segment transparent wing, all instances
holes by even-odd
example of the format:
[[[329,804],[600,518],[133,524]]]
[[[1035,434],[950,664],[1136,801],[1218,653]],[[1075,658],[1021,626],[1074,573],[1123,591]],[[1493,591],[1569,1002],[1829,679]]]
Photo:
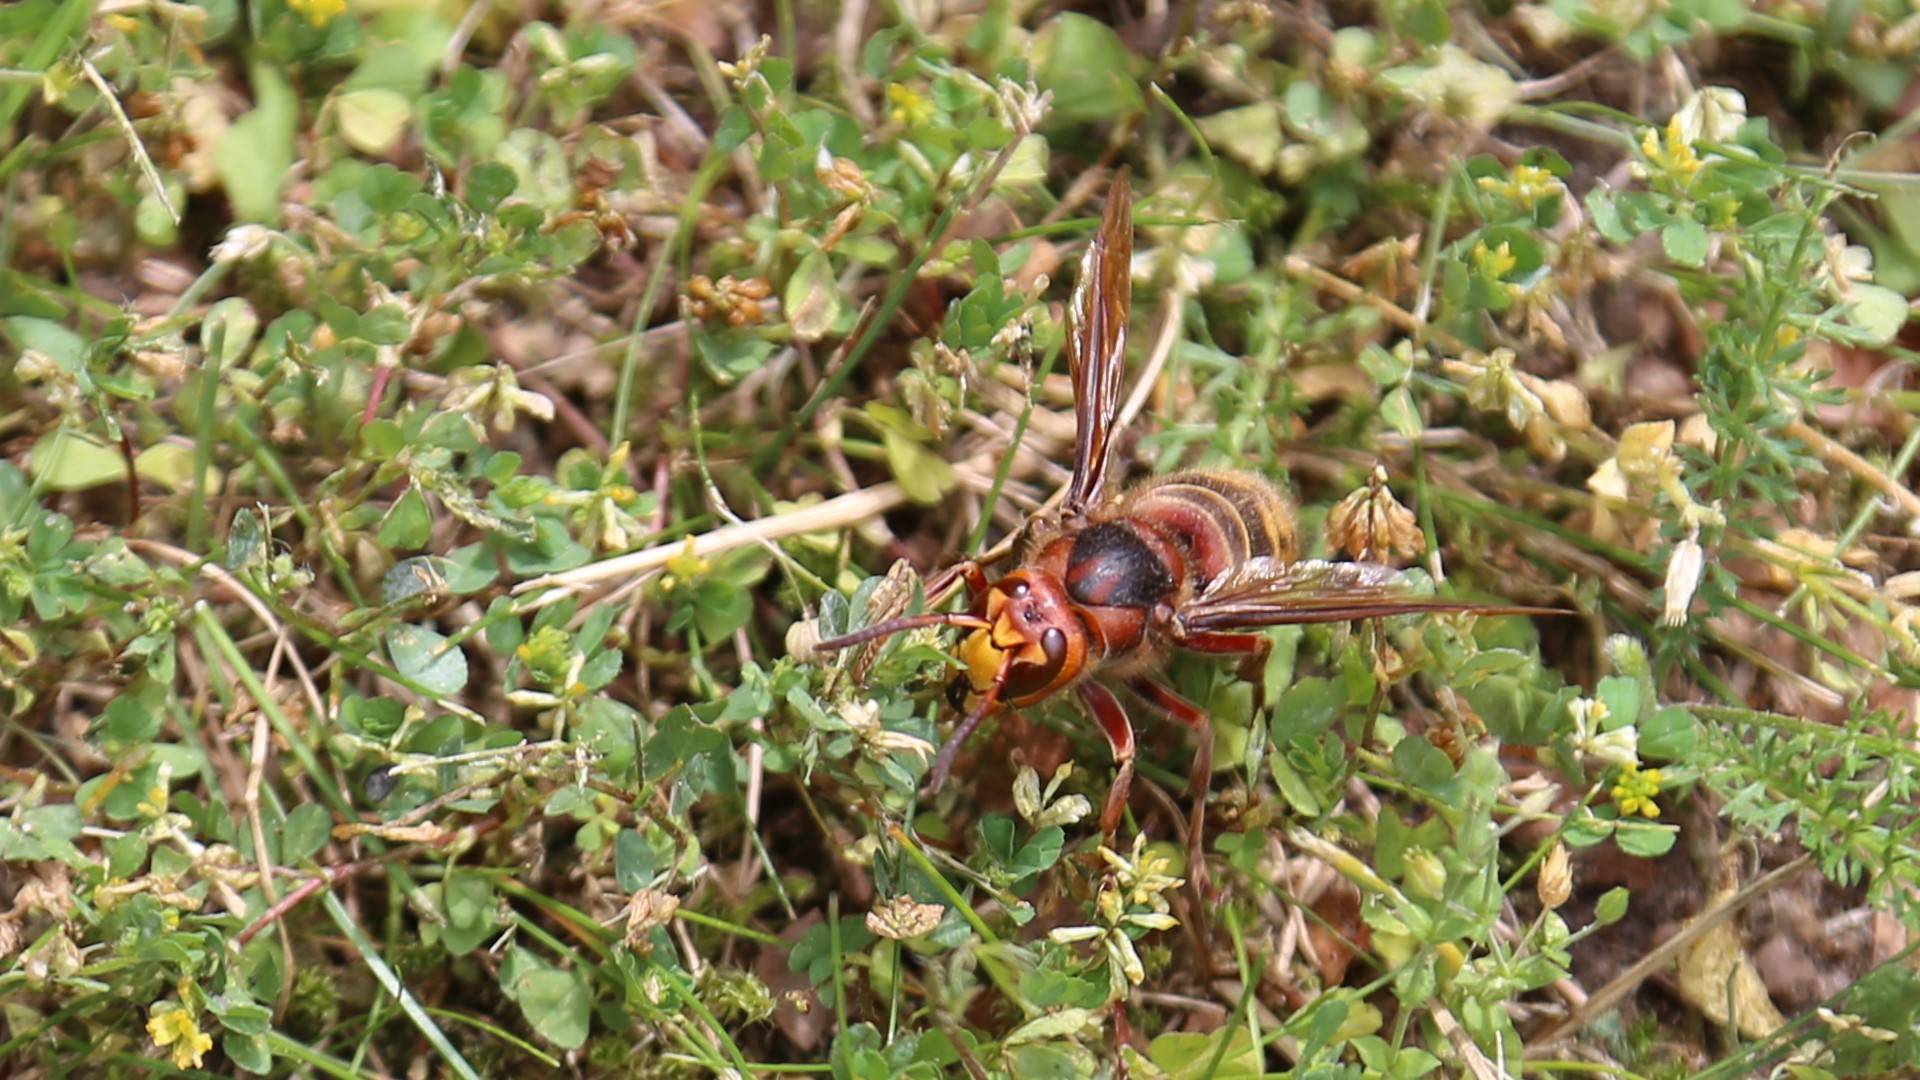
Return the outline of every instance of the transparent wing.
[[[1132,226],[1130,178],[1123,167],[1110,186],[1100,230],[1085,253],[1069,310],[1069,331],[1066,345],[1075,398],[1076,430],[1073,474],[1063,508],[1075,516],[1098,504],[1110,464],[1112,431],[1119,411],[1131,295]]]
[[[1566,614],[1558,609],[1502,605],[1417,596],[1409,579],[1393,568],[1373,563],[1310,561],[1284,563],[1261,557],[1230,569],[1176,614],[1176,624],[1188,633],[1202,633],[1292,624],[1340,622],[1413,613]]]

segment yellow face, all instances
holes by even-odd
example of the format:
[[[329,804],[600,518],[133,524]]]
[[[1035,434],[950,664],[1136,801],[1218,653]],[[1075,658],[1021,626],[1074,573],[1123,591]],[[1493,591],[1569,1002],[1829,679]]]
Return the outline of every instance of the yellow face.
[[[1007,594],[997,587],[988,592],[985,616],[993,625],[988,629],[975,630],[963,640],[958,650],[959,657],[965,666],[970,687],[975,694],[985,693],[992,685],[1003,661],[1003,653],[1014,652],[1015,664],[1045,664],[1048,658],[1040,642],[1017,628],[1010,617]]]

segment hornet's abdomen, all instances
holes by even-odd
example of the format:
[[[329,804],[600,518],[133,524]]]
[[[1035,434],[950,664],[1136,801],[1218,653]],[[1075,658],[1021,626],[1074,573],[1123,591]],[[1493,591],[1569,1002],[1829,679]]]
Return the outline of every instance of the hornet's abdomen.
[[[1255,558],[1269,557],[1284,563],[1297,560],[1298,550],[1291,515],[1282,497],[1268,481],[1254,474],[1232,471],[1190,470],[1152,479],[1130,490],[1114,507],[1116,514],[1130,522],[1138,522],[1171,539],[1181,552],[1194,590],[1201,590],[1228,568]]]

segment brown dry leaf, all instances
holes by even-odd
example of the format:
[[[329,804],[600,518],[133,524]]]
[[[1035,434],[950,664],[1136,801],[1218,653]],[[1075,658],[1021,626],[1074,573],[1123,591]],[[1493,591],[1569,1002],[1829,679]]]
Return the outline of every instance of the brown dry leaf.
[[[1295,396],[1304,401],[1316,403],[1336,396],[1347,399],[1370,399],[1374,391],[1372,380],[1357,364],[1321,364],[1294,369],[1291,374]]]
[[[814,909],[788,925],[780,934],[788,948],[762,948],[755,958],[755,973],[767,987],[776,1002],[772,1017],[775,1026],[802,1053],[810,1052],[819,1046],[828,1027],[833,1021],[833,1009],[825,1007],[813,989],[807,972],[794,972],[788,967],[787,958],[790,947],[822,920],[821,913]]]
[[[1746,951],[1732,918],[1723,918],[1680,954],[1678,961],[1678,985],[1681,996],[1716,1026],[1725,1026],[1731,1019],[1746,1039],[1765,1039],[1785,1023]],[[1737,854],[1730,854],[1722,863],[1719,883],[1709,906],[1710,910],[1737,890]]]
[[[1308,938],[1324,986],[1331,987],[1341,985],[1358,946],[1364,947],[1369,932],[1360,915],[1360,896],[1356,887],[1344,879],[1336,879],[1311,906],[1320,919],[1308,921]]]

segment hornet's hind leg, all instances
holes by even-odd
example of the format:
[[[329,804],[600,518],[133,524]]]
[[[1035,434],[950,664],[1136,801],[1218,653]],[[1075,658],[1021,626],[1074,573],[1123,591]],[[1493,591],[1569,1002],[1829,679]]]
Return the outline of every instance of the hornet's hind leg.
[[[1191,846],[1199,850],[1203,835],[1205,797],[1210,780],[1212,743],[1210,719],[1204,711],[1171,691],[1144,681],[1135,688],[1175,720],[1199,732],[1200,743],[1190,781],[1196,800],[1193,813]],[[1196,633],[1175,637],[1177,644],[1183,648],[1202,653],[1242,657],[1236,672],[1240,678],[1251,683],[1253,688],[1251,723],[1263,723],[1265,707],[1264,667],[1271,649],[1271,641],[1265,635],[1252,633]],[[1194,872],[1204,875],[1203,866]]]
[[[1196,746],[1188,781],[1188,796],[1192,803],[1187,829],[1189,876],[1196,884],[1196,893],[1204,897],[1207,876],[1204,861],[1206,804],[1212,775],[1213,736],[1210,718],[1205,710],[1164,685],[1145,678],[1130,681],[1129,688],[1164,715],[1195,733]]]

